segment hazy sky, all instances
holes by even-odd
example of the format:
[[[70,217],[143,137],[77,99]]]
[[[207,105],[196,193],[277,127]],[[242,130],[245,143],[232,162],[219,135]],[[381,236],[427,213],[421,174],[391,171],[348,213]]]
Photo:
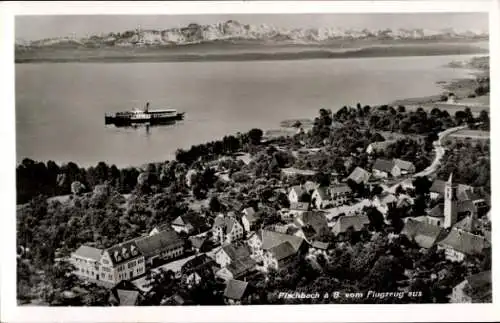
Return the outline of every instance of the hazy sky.
[[[369,14],[246,14],[224,15],[96,15],[77,16],[73,15],[49,16],[17,16],[15,20],[15,38],[30,40],[60,36],[68,36],[74,33],[78,36],[84,36],[88,33],[117,32],[134,29],[139,25],[144,29],[164,29],[185,26],[190,23],[208,24],[232,19],[247,24],[259,24],[263,23],[285,28],[304,27],[331,27],[381,29],[386,28],[419,28],[438,29],[447,28],[481,30],[488,30],[488,13],[413,13],[381,14],[371,13]]]

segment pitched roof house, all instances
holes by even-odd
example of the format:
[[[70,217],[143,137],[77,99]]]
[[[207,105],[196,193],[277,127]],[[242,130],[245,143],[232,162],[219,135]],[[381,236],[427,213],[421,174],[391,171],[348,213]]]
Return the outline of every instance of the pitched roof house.
[[[348,179],[350,179],[356,183],[358,184],[362,183],[367,184],[371,176],[371,173],[359,167],[356,167],[353,171],[348,177]]]
[[[207,248],[209,248],[211,244],[208,237],[205,235],[201,236],[200,235],[196,236],[191,236],[188,238],[191,243],[192,247],[195,251],[201,252],[208,251]]]
[[[86,278],[98,280],[99,278],[100,264],[100,260],[103,253],[103,250],[95,248],[90,246],[82,245],[76,251],[71,254],[71,263],[74,265],[75,269],[74,273],[78,276],[82,278]]]
[[[413,163],[408,161],[406,161],[399,159],[393,159],[393,161],[394,165],[398,167],[401,171],[402,174],[408,174],[415,173],[416,169]]]
[[[220,214],[215,218],[212,230],[213,230],[213,235],[216,241],[221,244],[230,243],[239,239],[243,237],[244,229],[242,225],[237,221],[236,217],[230,214],[226,216]]]
[[[352,215],[350,216],[342,216],[338,217],[335,223],[332,228],[332,232],[337,235],[347,232],[351,227],[355,232],[360,231],[371,222],[366,215]]]
[[[372,154],[376,152],[383,152],[392,144],[396,142],[395,140],[387,140],[385,141],[381,141],[373,142],[368,145],[366,149],[366,151],[368,154]]]
[[[296,259],[297,252],[290,242],[286,241],[273,246],[264,252],[264,265],[267,267],[271,267],[277,269],[282,269],[287,267],[293,264]]]
[[[173,230],[165,230],[153,235],[136,238],[135,241],[136,245],[145,258],[147,263],[152,263],[154,259],[169,259],[181,256],[184,252],[184,240]]]
[[[100,280],[110,283],[116,283],[125,279],[130,280],[145,273],[145,259],[134,238],[134,240],[127,241],[113,246],[105,250],[101,258],[100,273]]]
[[[330,204],[331,204],[331,200],[330,196],[328,192],[328,188],[326,187],[317,187],[313,192],[311,196],[311,200],[317,209],[322,209],[326,207]]]
[[[316,183],[312,181],[306,181],[303,186],[304,190],[309,193],[316,189],[319,185]]]
[[[88,259],[93,260],[98,262],[100,259],[103,251],[104,250],[85,245],[81,245],[76,251],[71,254],[85,259]]]
[[[105,250],[109,255],[109,257],[113,265],[116,266],[134,259],[138,258],[143,257],[137,244],[135,240],[129,240],[131,241],[124,242],[113,246]]]
[[[232,279],[227,282],[226,287],[224,291],[224,296],[228,304],[237,304],[241,302],[241,301],[244,297],[248,287],[248,282],[237,280]]]
[[[468,277],[463,281],[459,284],[453,288],[450,298],[451,303],[492,303],[492,275],[491,271],[484,271]]]
[[[210,258],[205,254],[201,254],[191,259],[184,263],[181,268],[181,272],[183,275],[187,275],[198,270],[200,270],[203,268],[209,268],[215,265],[216,264],[214,260]]]
[[[110,291],[109,299],[108,300],[112,305],[117,306],[136,306],[140,304],[143,299],[142,291],[135,285],[129,281],[123,280],[116,284]]]
[[[430,248],[446,236],[446,231],[439,226],[433,225],[428,223],[407,218],[403,229],[400,234],[406,235],[409,239],[414,241],[422,248]]]
[[[216,252],[215,257],[216,262],[222,267],[225,267],[234,261],[240,259],[245,258],[249,258],[251,253],[249,248],[246,244],[240,243],[233,243],[231,244],[226,244]]]
[[[250,207],[243,210],[244,215],[241,218],[244,229],[248,232],[252,230],[260,218],[260,214],[256,212],[253,208],[254,207]]]
[[[446,238],[438,243],[438,247],[445,250],[445,254],[446,258],[452,261],[463,261],[466,255],[472,255],[481,254],[484,250],[490,246],[484,237],[477,235],[458,229],[452,228],[452,229]]]
[[[302,188],[303,187],[296,185],[298,186],[293,186],[290,190],[288,194],[289,202],[291,203],[295,203],[299,202],[303,194],[307,192]]]
[[[255,260],[251,258],[241,258],[232,262],[225,267],[219,270],[216,274],[217,277],[221,278],[226,281],[230,279],[244,279],[248,276],[253,274],[256,270],[256,264],[257,264]]]
[[[209,229],[204,218],[196,214],[190,213],[186,213],[174,219],[171,223],[171,227],[177,232],[185,232],[189,234],[192,233],[200,233]]]
[[[390,176],[397,177],[401,175],[401,172],[398,166],[395,165],[393,161],[379,158],[375,162],[372,168],[373,175],[376,177],[382,178],[386,178]]]
[[[259,235],[262,242],[262,250],[268,250],[284,242],[289,242],[292,246],[297,253],[303,244],[304,240],[303,238],[292,235],[285,234],[273,231],[265,230],[260,230]]]
[[[251,250],[251,257],[259,260],[264,260],[264,266],[269,266],[270,264],[275,267],[282,265],[286,265],[284,261],[278,262],[275,256],[281,257],[282,248],[289,248],[287,247],[274,248],[284,243],[288,242],[292,247],[295,255],[305,248],[306,245],[303,238],[297,235],[292,235],[269,230],[259,230],[259,231],[251,235],[247,242]]]
[[[320,235],[324,232],[328,232],[329,230],[328,223],[324,213],[320,212],[314,212],[310,211],[312,212],[307,212],[295,218],[294,222],[299,228],[310,227],[312,230],[311,235],[306,234],[305,236],[308,241],[315,238],[316,236]]]

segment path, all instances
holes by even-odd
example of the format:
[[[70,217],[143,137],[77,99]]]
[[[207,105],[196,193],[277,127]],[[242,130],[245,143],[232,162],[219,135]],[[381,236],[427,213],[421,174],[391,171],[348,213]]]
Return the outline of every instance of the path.
[[[441,161],[445,154],[444,140],[451,134],[455,132],[459,131],[468,127],[466,124],[465,126],[461,126],[447,129],[443,131],[438,134],[438,139],[435,141],[433,143],[435,155],[434,159],[430,166],[423,170],[413,175],[411,178],[413,178],[433,175],[437,170],[441,162]],[[390,189],[390,191],[394,192],[396,188],[408,179],[405,179],[393,185]]]

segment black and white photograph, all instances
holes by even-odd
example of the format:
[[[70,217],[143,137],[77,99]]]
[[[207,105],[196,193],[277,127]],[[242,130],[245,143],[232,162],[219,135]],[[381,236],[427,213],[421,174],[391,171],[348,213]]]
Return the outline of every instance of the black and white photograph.
[[[314,305],[382,305],[493,303],[492,192],[490,130],[490,81],[491,21],[487,1],[482,11],[367,12],[342,12],[169,14],[161,11],[144,14],[21,14],[13,16],[14,85],[15,161],[15,221],[15,257],[12,261],[16,308],[119,307],[237,307],[267,305],[300,307]]]

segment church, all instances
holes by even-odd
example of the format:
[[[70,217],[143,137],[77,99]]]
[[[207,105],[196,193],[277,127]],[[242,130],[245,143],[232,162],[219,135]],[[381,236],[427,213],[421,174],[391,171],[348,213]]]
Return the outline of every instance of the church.
[[[451,173],[448,179],[443,186],[443,191],[444,201],[433,208],[425,215],[414,218],[407,218],[403,229],[401,233],[405,235],[410,239],[415,241],[420,247],[428,249],[435,245],[440,249],[444,249],[446,258],[453,261],[463,261],[467,255],[473,255],[482,253],[484,249],[488,248],[489,244],[483,235],[480,219],[487,214],[489,207],[486,201],[470,189],[465,190],[459,193],[459,185],[453,182],[453,176]]]
[[[459,228],[471,232],[478,230],[478,223],[477,219],[483,217],[488,212],[489,207],[485,199],[480,196],[470,187],[459,191],[459,184],[453,182],[453,174],[450,175],[444,186],[444,202],[438,204],[430,210],[427,215],[416,218],[416,220],[420,220],[446,229],[453,228]]]

